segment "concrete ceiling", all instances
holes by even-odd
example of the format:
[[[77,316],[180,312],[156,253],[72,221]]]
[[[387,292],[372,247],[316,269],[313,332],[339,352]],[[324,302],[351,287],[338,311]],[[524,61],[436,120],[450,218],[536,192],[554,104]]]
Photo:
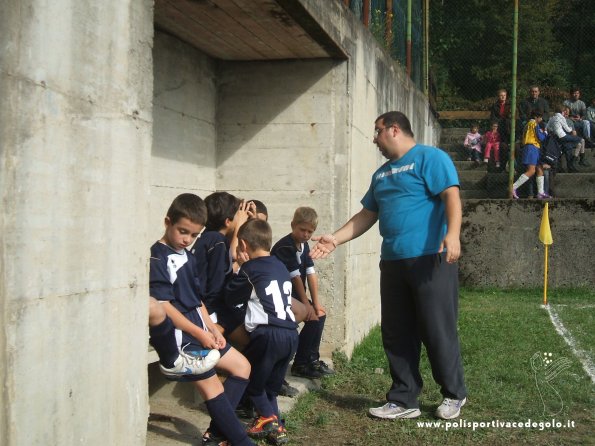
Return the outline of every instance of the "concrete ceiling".
[[[166,31],[215,58],[226,60],[259,60],[337,57],[346,58],[345,53],[324,31],[308,13],[298,0],[155,0],[154,20],[156,28]]]

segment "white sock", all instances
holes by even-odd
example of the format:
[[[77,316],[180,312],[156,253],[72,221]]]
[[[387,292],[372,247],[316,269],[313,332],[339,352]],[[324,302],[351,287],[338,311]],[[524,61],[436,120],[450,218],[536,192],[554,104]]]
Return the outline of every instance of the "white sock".
[[[523,173],[517,180],[513,185],[513,189],[517,189],[530,179],[531,178],[527,176]]]
[[[536,179],[538,194],[544,194],[544,177],[542,176],[537,176]]]

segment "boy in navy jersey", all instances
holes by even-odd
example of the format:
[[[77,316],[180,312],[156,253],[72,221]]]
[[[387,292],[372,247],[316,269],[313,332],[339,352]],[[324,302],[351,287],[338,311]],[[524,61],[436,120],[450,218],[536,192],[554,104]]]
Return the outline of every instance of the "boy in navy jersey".
[[[237,232],[239,228],[249,217],[250,204],[226,192],[214,192],[204,199],[208,215],[205,229],[191,251],[195,257],[198,270],[198,277],[202,287],[202,295],[211,319],[230,342],[239,348],[247,342],[242,326],[244,313],[240,309],[230,308],[225,305],[223,294],[225,284],[231,277],[233,273],[235,251],[237,246]]]
[[[295,296],[306,308],[306,315],[304,325],[299,336],[299,344],[291,371],[293,375],[309,378],[319,378],[325,375],[331,375],[335,373],[327,364],[320,360],[319,350],[326,317],[326,311],[320,302],[318,296],[318,278],[314,268],[314,264],[309,254],[309,247],[308,242],[317,226],[317,215],[315,210],[309,207],[299,207],[295,212],[291,224],[292,232],[278,241],[273,247],[271,254],[281,260],[289,272]],[[309,288],[311,300],[306,295]]]
[[[162,238],[151,247],[150,272],[150,296],[158,300],[176,328],[176,338],[180,350],[193,351],[200,351],[204,349],[217,349],[221,357],[216,368],[230,374],[223,386],[219,380],[214,369],[199,375],[187,376],[187,380],[192,380],[204,400],[211,419],[211,425],[203,437],[203,445],[221,445],[228,441],[235,445],[253,445],[235,414],[234,410],[246,387],[250,373],[250,364],[239,352],[228,345],[209,317],[207,310],[200,300],[194,256],[186,251],[203,228],[206,221],[207,213],[203,200],[193,194],[181,194],[172,203],[165,218],[165,232]]]
[[[267,222],[259,219],[252,219],[242,225],[238,233],[238,258],[241,262],[246,259],[235,276],[226,286],[225,299],[228,305],[247,304],[245,327],[250,334],[250,341],[244,352],[252,367],[249,384],[246,391],[259,415],[248,429],[248,435],[257,438],[265,438],[273,444],[280,444],[287,441],[287,436],[284,426],[280,422],[277,396],[281,387],[290,361],[295,353],[298,342],[297,325],[291,309],[291,280],[285,266],[276,258],[270,255],[272,240],[272,231]]]

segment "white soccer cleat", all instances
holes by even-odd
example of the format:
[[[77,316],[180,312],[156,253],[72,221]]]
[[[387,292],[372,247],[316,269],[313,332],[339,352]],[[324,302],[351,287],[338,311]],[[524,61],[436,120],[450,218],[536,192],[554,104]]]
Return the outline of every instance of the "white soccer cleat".
[[[194,356],[181,351],[172,368],[167,368],[160,364],[161,372],[170,379],[178,379],[183,378],[189,375],[200,375],[209,371],[214,368],[220,358],[220,352],[215,349],[211,349],[204,355]]]

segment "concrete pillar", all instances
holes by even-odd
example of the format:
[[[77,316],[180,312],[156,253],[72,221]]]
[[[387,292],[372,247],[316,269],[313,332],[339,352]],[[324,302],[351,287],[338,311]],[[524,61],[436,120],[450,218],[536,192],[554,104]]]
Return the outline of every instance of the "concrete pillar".
[[[148,0],[54,0],[6,0],[0,3],[0,184],[1,197],[0,232],[0,438],[3,445],[144,444],[148,411],[146,375],[147,338],[148,176],[150,160],[152,121],[152,2]]]

